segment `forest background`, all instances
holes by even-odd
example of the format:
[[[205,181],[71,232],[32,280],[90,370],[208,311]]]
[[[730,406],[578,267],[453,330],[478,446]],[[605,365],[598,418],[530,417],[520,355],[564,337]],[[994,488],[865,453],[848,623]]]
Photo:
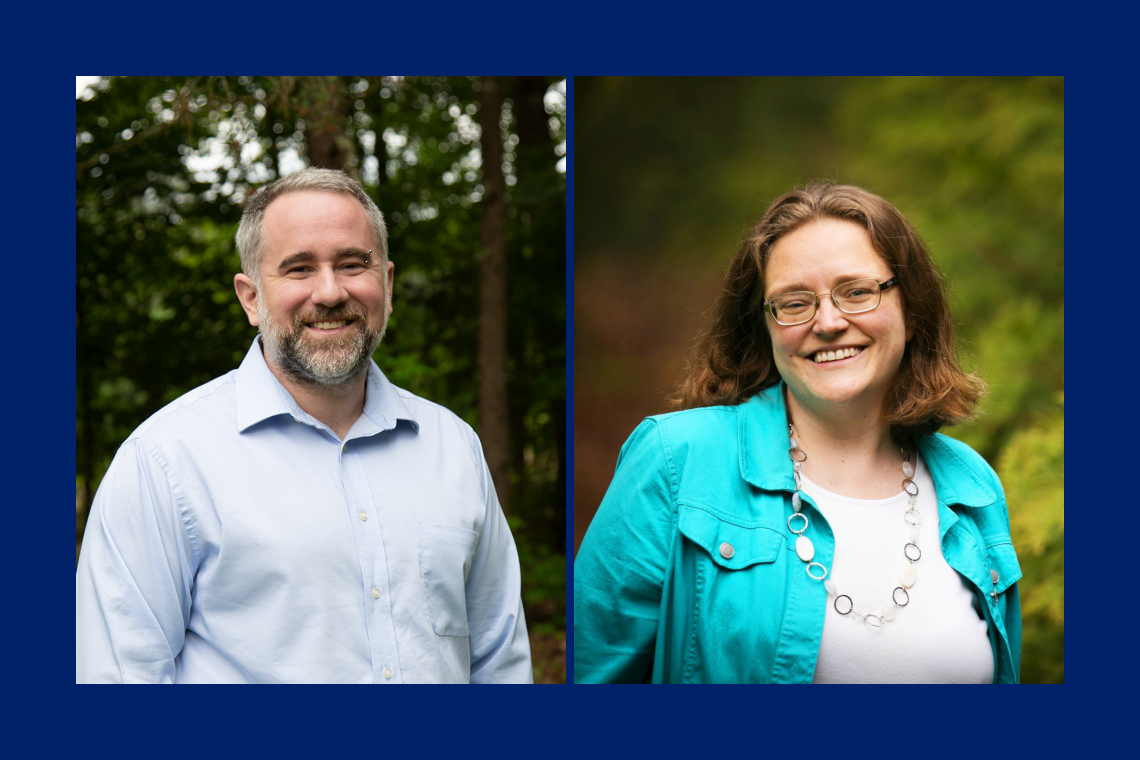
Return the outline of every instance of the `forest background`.
[[[1023,577],[1019,584],[1023,615],[1022,682],[1064,682],[1064,84],[1062,78],[575,78],[574,485],[575,551],[609,483],[621,444],[644,416],[669,411],[665,398],[673,389],[734,251],[771,201],[796,185],[818,178],[865,186],[898,206],[919,229],[946,278],[964,367],[984,377],[991,389],[975,422],[943,431],[972,445],[996,468],[1005,490]]]
[[[361,181],[388,220],[390,257],[396,265],[393,317],[375,360],[393,383],[454,410],[477,430],[519,552],[536,682],[565,682],[566,413],[565,406],[565,232],[566,83],[564,77],[101,77],[77,93],[76,108],[76,558],[94,493],[120,443],[146,418],[184,393],[239,366],[255,335],[233,293],[233,275],[241,269],[234,239],[244,197],[274,179],[310,166],[342,169]]]

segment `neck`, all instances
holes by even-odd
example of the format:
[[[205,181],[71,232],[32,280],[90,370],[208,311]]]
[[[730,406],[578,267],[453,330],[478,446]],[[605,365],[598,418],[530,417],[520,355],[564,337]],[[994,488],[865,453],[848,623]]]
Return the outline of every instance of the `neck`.
[[[901,458],[898,444],[892,439],[888,426],[882,423],[880,409],[839,409],[821,414],[799,404],[792,393],[788,392],[786,397],[788,412],[801,448],[809,455],[803,471],[810,479],[826,489],[852,497],[869,498],[887,497],[897,493],[899,480],[895,476],[899,469]]]
[[[338,438],[343,440],[363,411],[367,384],[367,372],[348,386],[336,388],[321,388],[299,383],[279,368],[274,360],[263,351],[263,355],[270,370],[290,394],[303,411],[331,428]]]

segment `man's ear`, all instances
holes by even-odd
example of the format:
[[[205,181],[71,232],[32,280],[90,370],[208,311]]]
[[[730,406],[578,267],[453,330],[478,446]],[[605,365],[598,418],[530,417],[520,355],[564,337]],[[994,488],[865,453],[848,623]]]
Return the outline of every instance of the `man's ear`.
[[[392,312],[392,292],[394,280],[394,263],[388,261],[387,270],[387,285],[386,289],[387,301],[387,311],[390,316]]]
[[[237,273],[234,279],[234,287],[241,306],[246,313],[251,326],[258,326],[258,292],[251,278],[243,273]]]

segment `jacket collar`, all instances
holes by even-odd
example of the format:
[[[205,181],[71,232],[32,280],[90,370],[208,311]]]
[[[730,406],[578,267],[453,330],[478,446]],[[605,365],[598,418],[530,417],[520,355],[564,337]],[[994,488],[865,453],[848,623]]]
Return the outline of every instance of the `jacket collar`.
[[[765,389],[738,407],[738,421],[741,476],[752,485],[770,491],[791,491],[795,489],[792,463],[788,455],[787,416],[784,391],[785,385],[782,381]],[[961,457],[939,435],[925,435],[915,440],[920,454],[931,474],[940,502],[971,507],[985,507],[997,502],[997,494],[983,480],[972,466]]]
[[[782,381],[765,389],[738,407],[739,450],[741,475],[749,483],[765,490],[794,490],[794,484],[792,463],[788,455],[787,416],[783,391],[784,385]]]
[[[243,432],[259,422],[278,415],[288,415],[302,422],[310,419],[268,367],[261,348],[259,335],[255,340],[238,370],[236,379],[237,419],[238,432]],[[399,420],[407,420],[417,432],[419,425],[400,396],[395,386],[390,383],[375,363],[371,360],[368,372],[364,409],[361,418],[354,427],[352,438],[394,428]]]

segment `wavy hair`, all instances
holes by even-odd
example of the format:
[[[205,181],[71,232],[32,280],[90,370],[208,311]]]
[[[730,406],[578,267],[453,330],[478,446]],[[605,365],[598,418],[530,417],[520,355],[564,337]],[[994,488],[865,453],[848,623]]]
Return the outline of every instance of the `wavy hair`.
[[[954,326],[941,276],[918,233],[899,210],[884,199],[858,186],[813,182],[782,195],[771,204],[733,258],[720,291],[675,395],[669,400],[677,409],[739,404],[780,381],[764,311],[765,270],[773,247],[782,236],[814,220],[833,219],[852,221],[867,230],[874,248],[898,278],[907,325],[914,327],[914,335],[908,343],[897,375],[884,402],[883,420],[897,437],[926,433],[971,419],[986,387],[981,379],[962,370],[955,357]]]

